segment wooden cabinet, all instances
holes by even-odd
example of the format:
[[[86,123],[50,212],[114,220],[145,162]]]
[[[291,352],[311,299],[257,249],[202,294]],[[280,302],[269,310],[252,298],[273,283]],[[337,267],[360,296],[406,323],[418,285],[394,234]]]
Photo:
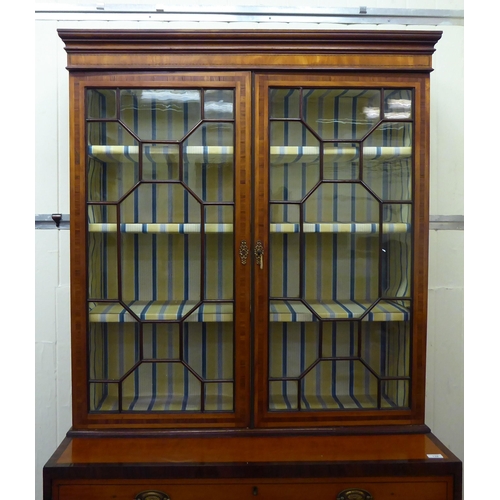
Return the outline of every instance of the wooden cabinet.
[[[200,498],[212,490],[220,497],[297,498],[314,491],[314,498],[341,498],[340,492],[350,488],[370,491],[376,500],[398,496],[429,499],[459,499],[460,463],[433,438],[437,459],[429,458],[421,441],[414,471],[397,465],[412,441],[432,437],[424,423],[425,354],[427,301],[429,80],[432,54],[441,32],[385,31],[292,32],[246,31],[111,31],[60,30],[68,55],[71,109],[71,239],[73,426],[60,450],[46,466],[46,498],[134,498],[143,490],[164,491],[171,500]],[[347,452],[326,460],[331,446],[340,446]],[[189,464],[183,475],[175,454],[190,450],[180,463]],[[279,450],[294,450],[293,464]],[[345,499],[371,498],[358,491]],[[123,454],[106,457],[108,447]],[[250,448],[260,456],[245,457]],[[374,456],[365,448],[369,439]]]

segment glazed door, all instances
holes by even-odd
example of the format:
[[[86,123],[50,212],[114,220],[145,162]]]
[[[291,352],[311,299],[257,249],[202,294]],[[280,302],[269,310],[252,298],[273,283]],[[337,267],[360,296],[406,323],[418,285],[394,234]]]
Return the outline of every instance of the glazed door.
[[[257,222],[256,237],[261,245],[256,269],[256,346],[257,360],[255,404],[259,426],[327,425],[352,425],[417,422],[421,416],[420,397],[423,380],[415,372],[415,360],[421,359],[423,347],[413,340],[426,303],[414,296],[416,265],[423,258],[414,251],[414,220],[421,217],[425,205],[415,203],[415,182],[422,167],[421,157],[417,156],[419,127],[425,120],[425,107],[420,80],[386,78],[318,77],[258,75],[256,101],[262,103],[257,124],[258,161],[256,178]],[[413,311],[420,311],[415,321]]]
[[[81,213],[72,235],[74,246],[85,248],[85,259],[73,261],[73,279],[83,285],[80,271],[86,268],[85,299],[73,304],[83,321],[74,327],[87,329],[79,337],[89,361],[75,360],[76,365],[87,375],[83,384],[75,376],[80,421],[112,423],[117,426],[145,423],[158,426],[247,425],[249,417],[249,384],[250,264],[246,262],[245,248],[250,246],[249,204],[250,144],[249,80],[247,72],[229,75],[160,75],[86,77],[74,81],[75,97],[79,99],[75,119],[75,140],[84,152],[74,170],[85,174],[74,178],[73,193],[85,192],[85,197],[74,196],[74,213]]]

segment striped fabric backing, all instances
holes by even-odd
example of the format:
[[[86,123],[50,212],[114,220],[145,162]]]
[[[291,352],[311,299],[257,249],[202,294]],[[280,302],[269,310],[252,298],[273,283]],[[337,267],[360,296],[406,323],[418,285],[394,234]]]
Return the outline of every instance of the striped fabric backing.
[[[200,121],[200,90],[178,91],[169,89],[162,91],[122,90],[120,119],[140,140],[116,122],[88,122],[89,271],[90,383],[91,411],[233,411],[233,291],[234,207],[233,122],[204,122],[184,140],[180,140]],[[100,99],[98,91],[89,91],[90,115],[100,117],[111,101],[106,91]],[[182,141],[178,144],[159,144],[154,141]],[[144,321],[169,321],[182,323],[141,323]],[[154,334],[146,332],[151,328],[159,330]],[[164,332],[176,328],[176,333]],[[205,249],[202,263],[202,244]],[[133,189],[141,179],[145,181]]]
[[[412,169],[411,122],[383,122],[375,128],[378,121],[368,118],[363,109],[383,108],[380,92],[370,90],[304,89],[302,107],[298,105],[300,89],[276,89],[272,106],[270,161],[271,224],[270,235],[270,355],[269,408],[274,411],[293,410],[326,410],[368,408],[400,408],[409,406],[409,339],[410,305],[409,299],[411,270],[411,175]],[[411,100],[410,92],[398,91],[396,97]],[[307,127],[298,121],[300,108]],[[356,333],[361,323],[362,335]],[[322,139],[317,139],[310,128]]]
[[[204,411],[233,411],[233,329],[231,323],[186,323],[142,324],[142,354],[144,361],[135,370],[131,371],[141,357],[141,328],[138,323],[100,323],[90,324],[90,335],[91,379],[95,381],[125,379],[120,403],[117,383],[91,383],[91,411],[193,411],[202,411],[202,390],[204,394]],[[217,356],[212,355],[216,345],[218,350]],[[203,378],[206,382],[202,384],[198,378]]]
[[[90,395],[92,411],[233,411],[233,260],[234,236],[232,123],[205,123],[180,144],[159,144],[155,141],[179,141],[200,119],[198,91],[172,91],[178,107],[160,103],[160,94],[150,90],[147,99],[137,91],[127,91],[122,101],[121,120],[144,142],[140,142],[116,122],[89,122],[88,173],[89,225]],[[410,298],[412,147],[410,122],[388,122],[360,142],[373,125],[361,110],[379,100],[379,91],[306,90],[303,110],[308,126],[328,142],[321,143],[299,122],[271,121],[270,173],[271,211],[270,238],[270,356],[269,407],[270,411],[407,407],[409,403],[409,300],[379,300],[379,288],[385,297]],[[273,101],[274,117],[297,118],[299,107],[290,102],[298,91],[287,88],[282,104]],[[94,117],[103,118],[105,103],[93,90]],[[368,189],[357,183],[334,183],[330,181],[357,181],[361,176]],[[392,201],[383,205],[382,220],[378,198]],[[205,262],[201,262],[200,246],[205,245]],[[169,321],[173,323],[141,323],[145,321]],[[199,199],[219,205],[202,205]],[[184,181],[192,194],[178,183]],[[322,175],[325,182],[315,189]],[[361,336],[354,333],[361,323]],[[203,303],[204,298],[220,302]],[[141,178],[145,181],[132,191]]]

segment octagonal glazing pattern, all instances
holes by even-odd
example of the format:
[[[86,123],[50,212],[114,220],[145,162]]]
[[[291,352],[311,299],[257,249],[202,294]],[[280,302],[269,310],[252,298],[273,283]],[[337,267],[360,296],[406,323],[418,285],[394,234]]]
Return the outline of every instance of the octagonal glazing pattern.
[[[412,92],[404,89],[272,88],[269,94],[269,152],[270,156],[269,251],[269,372],[268,391],[270,411],[344,410],[406,408],[409,400],[410,319],[411,301],[398,299],[409,299],[411,291],[411,232],[413,156],[412,145]],[[302,344],[297,339],[301,330],[318,332]],[[284,180],[289,172],[287,185]]]
[[[233,88],[198,88],[118,89],[88,89],[86,97],[88,182],[87,186],[89,286],[89,341],[95,354],[89,381],[90,411],[121,412],[234,411],[234,205],[234,179],[235,93]],[[131,331],[122,338],[113,332]]]

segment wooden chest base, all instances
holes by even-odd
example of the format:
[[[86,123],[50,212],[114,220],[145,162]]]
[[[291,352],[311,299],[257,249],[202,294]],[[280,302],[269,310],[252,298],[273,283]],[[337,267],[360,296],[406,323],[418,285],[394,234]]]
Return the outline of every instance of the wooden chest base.
[[[458,500],[462,498],[462,463],[432,435],[432,433],[410,435],[305,436],[155,437],[88,437],[66,438],[44,469],[44,500],[205,500],[210,497],[219,500],[251,499],[272,500],[349,500],[348,491],[354,492],[351,500]]]

